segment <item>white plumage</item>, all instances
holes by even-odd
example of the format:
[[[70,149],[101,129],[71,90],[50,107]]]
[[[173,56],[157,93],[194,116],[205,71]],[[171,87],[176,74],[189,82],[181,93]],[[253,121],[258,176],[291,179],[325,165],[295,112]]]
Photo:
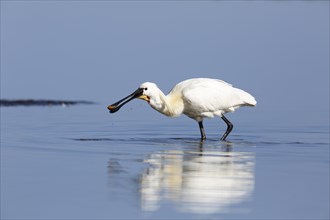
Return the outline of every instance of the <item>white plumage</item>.
[[[202,141],[206,138],[202,123],[204,118],[211,118],[215,116],[221,117],[227,123],[227,130],[221,139],[224,141],[234,126],[224,116],[225,113],[234,111],[241,106],[256,106],[256,101],[254,97],[248,93],[229,84],[221,80],[205,78],[193,78],[178,83],[166,96],[154,83],[148,82],[143,83],[135,92],[121,100],[107,107],[112,114],[121,108],[126,103],[135,98],[139,98],[148,101],[151,107],[163,114],[170,117],[176,117],[182,114],[184,114],[198,122],[200,128]]]

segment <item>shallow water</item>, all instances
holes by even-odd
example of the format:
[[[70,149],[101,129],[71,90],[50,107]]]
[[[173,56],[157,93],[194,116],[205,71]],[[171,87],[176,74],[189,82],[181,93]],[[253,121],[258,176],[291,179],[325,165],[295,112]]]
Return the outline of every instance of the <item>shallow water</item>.
[[[263,218],[329,219],[329,125],[321,125],[305,127],[284,124],[280,127],[251,124],[238,124],[228,138],[231,142],[220,142],[219,124],[206,126],[208,138],[202,145],[199,141],[198,125],[188,119],[164,120],[148,120],[148,116],[137,118],[129,111],[130,118],[126,117],[125,112],[118,115],[109,115],[103,105],[92,106],[54,107],[17,107],[1,108],[1,219],[21,218],[28,219],[62,219],[161,218],[171,219],[186,218]]]

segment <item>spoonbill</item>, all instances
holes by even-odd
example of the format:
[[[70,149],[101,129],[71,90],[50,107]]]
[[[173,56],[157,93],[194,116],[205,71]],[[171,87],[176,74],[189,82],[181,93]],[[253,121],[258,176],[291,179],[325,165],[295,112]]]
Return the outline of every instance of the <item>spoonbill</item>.
[[[203,123],[203,118],[212,118],[216,116],[220,117],[227,125],[227,128],[221,139],[224,142],[233,128],[233,124],[224,116],[225,113],[232,112],[236,109],[242,106],[255,106],[257,102],[253,96],[243,90],[236,88],[222,80],[206,78],[193,78],[181,82],[174,86],[167,96],[161,91],[155,83],[147,82],[141,84],[138,89],[128,96],[107,107],[110,113],[116,113],[123,105],[136,98],[147,101],[152,108],[169,117],[176,117],[182,114],[184,114],[198,122],[202,141],[206,139]]]

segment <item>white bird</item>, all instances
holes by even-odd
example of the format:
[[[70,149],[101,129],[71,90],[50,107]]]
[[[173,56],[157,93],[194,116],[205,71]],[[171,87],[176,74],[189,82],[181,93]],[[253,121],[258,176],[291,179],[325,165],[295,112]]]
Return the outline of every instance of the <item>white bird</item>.
[[[117,111],[125,104],[135,98],[138,98],[147,101],[152,108],[165,115],[171,117],[176,117],[182,114],[184,114],[198,122],[201,135],[201,141],[206,139],[203,123],[203,118],[212,118],[215,116],[222,118],[227,125],[227,129],[220,140],[224,141],[233,128],[233,124],[224,116],[225,113],[232,112],[236,109],[242,106],[255,106],[257,102],[253,96],[242,90],[234,87],[230,84],[218,79],[200,78],[193,78],[180,82],[166,95],[158,88],[156,84],[150,82],[146,82],[140,85],[138,89],[130,95],[107,107],[112,114]]]

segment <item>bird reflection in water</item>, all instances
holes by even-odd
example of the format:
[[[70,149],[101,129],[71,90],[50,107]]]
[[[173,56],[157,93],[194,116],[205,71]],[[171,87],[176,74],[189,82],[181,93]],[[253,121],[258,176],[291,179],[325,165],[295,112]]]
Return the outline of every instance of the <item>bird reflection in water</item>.
[[[222,150],[212,151],[203,151],[203,148],[195,152],[176,150],[163,151],[152,154],[144,161],[150,165],[142,175],[141,182],[141,197],[142,209],[145,211],[157,211],[163,202],[170,202],[182,212],[206,214],[230,212],[232,207],[250,199],[254,188],[254,173],[255,157],[253,153],[247,152],[232,152],[230,147],[226,146]]]

